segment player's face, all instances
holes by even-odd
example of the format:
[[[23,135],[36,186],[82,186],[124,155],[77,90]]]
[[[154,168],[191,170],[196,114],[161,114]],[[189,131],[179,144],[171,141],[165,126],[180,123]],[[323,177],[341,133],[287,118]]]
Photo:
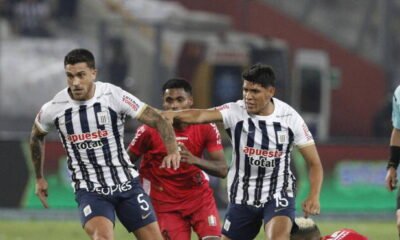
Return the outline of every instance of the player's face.
[[[244,80],[243,87],[243,99],[245,103],[246,109],[249,114],[262,115],[267,115],[268,113],[268,106],[271,101],[271,99],[274,95],[275,91],[274,87],[270,86],[266,88],[259,84]]]
[[[94,95],[94,89],[95,91],[94,82],[97,73],[96,69],[90,68],[86,63],[81,63],[73,64],[69,64],[65,66],[65,72],[67,76],[68,88],[69,86],[71,96],[74,100],[83,101],[91,99]]]
[[[163,96],[163,108],[166,110],[181,110],[191,108],[193,104],[193,99],[191,95],[182,88],[172,88],[170,89],[166,89]]]

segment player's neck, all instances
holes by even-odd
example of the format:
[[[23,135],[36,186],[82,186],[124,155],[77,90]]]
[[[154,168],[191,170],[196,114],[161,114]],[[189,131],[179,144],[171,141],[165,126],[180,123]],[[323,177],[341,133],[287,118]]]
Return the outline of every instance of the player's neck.
[[[183,131],[188,125],[189,124],[181,123],[174,123],[173,125],[174,129],[178,130],[179,131]]]
[[[273,102],[271,99],[270,102],[269,100],[257,115],[266,116],[271,115],[274,111],[275,107]]]

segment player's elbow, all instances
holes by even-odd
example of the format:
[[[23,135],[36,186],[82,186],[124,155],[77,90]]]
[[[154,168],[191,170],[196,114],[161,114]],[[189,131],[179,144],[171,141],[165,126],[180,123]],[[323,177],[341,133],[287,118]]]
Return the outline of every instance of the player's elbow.
[[[224,165],[220,167],[219,174],[218,178],[219,177],[224,179],[225,177],[226,179],[226,177],[228,173],[228,167],[225,163]]]

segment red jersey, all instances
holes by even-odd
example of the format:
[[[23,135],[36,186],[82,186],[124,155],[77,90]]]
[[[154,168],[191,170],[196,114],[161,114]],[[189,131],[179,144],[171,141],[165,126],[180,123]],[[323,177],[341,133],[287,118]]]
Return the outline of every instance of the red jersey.
[[[145,190],[148,191],[151,198],[168,205],[181,202],[195,198],[199,198],[203,193],[208,196],[207,192],[211,191],[208,182],[208,176],[200,169],[194,165],[180,162],[180,166],[177,170],[160,168],[163,158],[167,155],[167,151],[157,130],[148,126],[144,125],[137,129],[136,134],[129,146],[128,151],[138,156],[143,155],[139,171]],[[182,130],[175,129],[175,132],[177,141],[183,143],[192,154],[198,157],[202,156],[204,149],[211,152],[223,149],[219,132],[215,124],[197,124],[195,125],[189,125]]]
[[[368,240],[368,238],[358,233],[353,230],[349,229],[342,229],[342,230],[334,232],[334,233],[328,236],[323,237],[323,240]]]

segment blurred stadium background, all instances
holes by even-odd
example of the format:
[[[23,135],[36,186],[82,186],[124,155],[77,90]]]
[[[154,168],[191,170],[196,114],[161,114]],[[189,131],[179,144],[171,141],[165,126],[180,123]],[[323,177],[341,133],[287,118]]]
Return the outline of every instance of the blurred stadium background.
[[[53,210],[43,211],[34,194],[34,177],[31,168],[28,147],[28,138],[34,117],[40,106],[66,85],[63,69],[63,58],[70,49],[77,47],[88,48],[95,53],[99,70],[99,80],[113,83],[127,89],[147,103],[161,108],[160,85],[172,76],[184,77],[193,83],[196,107],[209,107],[241,98],[241,70],[254,63],[261,62],[273,65],[277,74],[277,97],[293,105],[307,121],[316,139],[325,171],[325,178],[321,197],[322,213],[316,220],[323,223],[338,222],[338,227],[349,227],[364,221],[385,221],[395,234],[395,193],[388,193],[384,186],[385,170],[391,126],[391,95],[400,78],[400,0],[175,0],[0,0],[0,239],[29,239],[24,237],[2,234],[11,224],[22,220],[36,222],[44,220],[77,221],[76,207],[66,168],[65,155],[55,132],[47,139],[45,170],[50,186],[49,203]],[[296,153],[293,168],[297,173],[299,189],[297,201],[298,210],[307,193],[307,172],[303,161]],[[227,202],[225,180],[210,178],[222,215]],[[130,140],[138,124],[132,121],[126,127],[126,142]],[[229,141],[225,138],[227,159],[231,159]],[[24,227],[17,227],[19,233],[34,231]],[[378,239],[396,239],[395,235],[392,236]],[[369,229],[355,229],[361,232]]]

